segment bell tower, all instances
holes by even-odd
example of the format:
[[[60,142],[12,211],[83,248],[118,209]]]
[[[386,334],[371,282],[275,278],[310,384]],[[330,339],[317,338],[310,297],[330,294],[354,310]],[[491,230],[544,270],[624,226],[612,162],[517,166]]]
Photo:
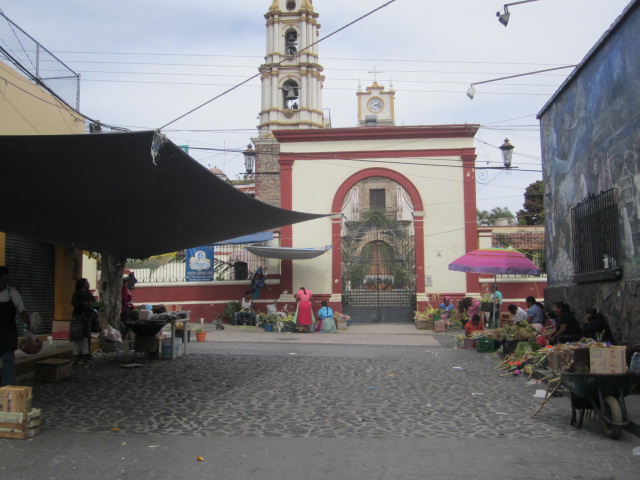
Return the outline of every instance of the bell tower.
[[[323,68],[318,62],[318,45],[309,46],[318,40],[319,34],[318,14],[314,11],[312,0],[273,0],[266,17],[267,39],[265,62],[260,66],[262,91],[258,130],[261,137],[269,134],[272,129],[294,129],[323,128],[322,96]]]

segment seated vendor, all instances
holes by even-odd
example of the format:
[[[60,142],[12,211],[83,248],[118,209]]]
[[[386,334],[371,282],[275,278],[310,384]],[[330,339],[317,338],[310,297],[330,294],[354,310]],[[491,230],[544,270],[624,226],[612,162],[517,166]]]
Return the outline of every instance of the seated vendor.
[[[443,310],[443,314],[441,315],[441,319],[444,320],[448,320],[451,313],[455,308],[455,306],[451,301],[451,297],[447,296],[446,295],[443,299],[443,303],[439,304],[439,308]]]
[[[321,307],[317,313],[317,319],[315,333],[337,333],[336,326],[334,319],[334,314],[333,310],[329,307],[326,301],[321,301]]]
[[[467,323],[464,319],[473,317],[473,315],[480,313],[480,307],[481,303],[479,299],[471,297],[465,297],[458,302],[458,310],[463,319],[463,325]]]
[[[518,306],[514,304],[510,304],[508,307],[508,311],[511,313],[512,317],[513,324],[517,324],[523,321],[527,318],[527,313],[525,310]]]
[[[484,322],[482,322],[479,313],[472,316],[470,321],[465,324],[464,328],[466,336],[471,336],[472,332],[477,331],[484,331]]]
[[[613,343],[613,336],[610,328],[604,316],[594,308],[588,308],[585,312],[582,328],[583,336],[605,342]]]
[[[552,336],[550,337],[549,342],[552,345],[560,344],[568,342],[575,342],[580,340],[583,336],[580,324],[571,310],[569,305],[563,301],[554,302],[553,310],[557,318],[557,326]]]
[[[234,315],[233,324],[236,325],[250,325],[255,324],[255,313],[252,307],[252,290],[248,290],[244,292],[244,296],[239,302],[240,310]]]

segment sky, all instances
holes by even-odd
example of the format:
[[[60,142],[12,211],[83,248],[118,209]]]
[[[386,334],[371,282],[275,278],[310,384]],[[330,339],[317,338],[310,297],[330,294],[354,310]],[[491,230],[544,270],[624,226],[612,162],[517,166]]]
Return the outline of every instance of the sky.
[[[504,1],[488,0],[312,0],[319,17],[321,38],[388,3],[384,7],[323,41],[317,46],[324,70],[323,107],[334,128],[357,126],[356,90],[371,84],[374,79],[387,88],[394,87],[396,125],[481,124],[476,136],[478,209],[508,208],[515,214],[522,206],[525,187],[542,178],[539,125],[536,115],[571,72],[570,68],[477,85],[473,101],[465,95],[470,84],[535,71],[578,64],[631,0],[540,0],[508,7],[511,15],[507,28],[498,23],[496,12],[503,10]],[[228,89],[255,75],[265,56],[265,18],[271,0],[222,1],[218,0],[117,0],[91,3],[85,0],[0,0],[0,11],[81,76],[80,112],[107,124],[135,130],[161,128],[175,144],[190,146],[190,155],[207,167],[221,168],[232,180],[245,171],[241,152],[256,134],[257,117],[260,107],[260,82],[257,78],[209,103]],[[500,146],[507,137],[514,146],[513,169],[482,170],[483,166],[502,166]],[[180,116],[206,103],[203,107],[176,121]]]

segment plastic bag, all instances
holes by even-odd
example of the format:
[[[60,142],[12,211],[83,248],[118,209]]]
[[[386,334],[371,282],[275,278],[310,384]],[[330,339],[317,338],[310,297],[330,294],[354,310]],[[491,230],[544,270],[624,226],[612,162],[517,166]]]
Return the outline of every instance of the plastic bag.
[[[104,338],[109,341],[112,342],[122,342],[121,332],[110,325],[108,325],[104,330]]]
[[[40,315],[37,313],[33,313],[30,318],[30,329],[26,329],[22,339],[19,345],[19,349],[23,352],[29,354],[36,354],[42,350],[43,344],[41,340],[34,334],[32,332],[40,325],[41,319]]]

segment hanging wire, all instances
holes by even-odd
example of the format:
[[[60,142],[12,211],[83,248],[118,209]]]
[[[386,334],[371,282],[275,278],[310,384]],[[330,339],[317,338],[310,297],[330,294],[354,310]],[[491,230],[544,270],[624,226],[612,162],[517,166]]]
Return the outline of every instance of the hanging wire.
[[[376,8],[320,39],[308,45],[293,55],[288,56],[279,62],[273,65],[260,70],[258,73],[246,79],[240,83],[228,89],[200,105],[171,121],[159,128],[161,130],[216,100],[254,79],[260,76],[265,72],[279,66],[285,62],[291,61],[302,53],[314,46],[367,17],[393,3],[398,0],[391,0],[386,3]]]

